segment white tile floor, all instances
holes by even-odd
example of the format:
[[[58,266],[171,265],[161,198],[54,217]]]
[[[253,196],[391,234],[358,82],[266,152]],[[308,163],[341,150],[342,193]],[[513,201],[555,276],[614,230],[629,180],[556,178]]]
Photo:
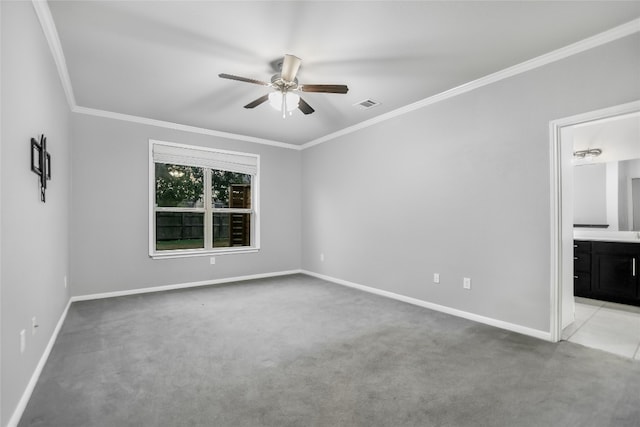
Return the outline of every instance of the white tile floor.
[[[562,338],[565,340],[619,355],[625,357],[640,361],[640,307],[619,304],[576,297],[575,322],[563,330]]]

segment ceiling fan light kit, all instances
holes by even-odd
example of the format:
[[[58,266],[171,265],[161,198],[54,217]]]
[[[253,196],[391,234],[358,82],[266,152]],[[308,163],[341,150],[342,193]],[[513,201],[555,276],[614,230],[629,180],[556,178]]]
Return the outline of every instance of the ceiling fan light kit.
[[[297,107],[305,116],[316,111],[297,94],[291,92],[294,91],[345,94],[349,91],[347,85],[326,85],[322,84],[300,85],[296,77],[301,64],[301,59],[293,55],[286,54],[283,60],[280,74],[275,74],[271,79],[270,83],[258,80],[222,73],[218,77],[254,84],[271,87],[275,89],[275,91],[261,97],[244,106],[244,108],[251,109],[260,105],[268,100],[270,105],[282,113],[284,119],[288,112],[290,116]]]
[[[293,111],[298,108],[300,99],[299,95],[289,92],[282,92],[276,91],[268,94],[269,102],[272,107],[277,110],[281,111],[283,114],[283,118],[286,118],[286,114],[287,112],[291,115]]]

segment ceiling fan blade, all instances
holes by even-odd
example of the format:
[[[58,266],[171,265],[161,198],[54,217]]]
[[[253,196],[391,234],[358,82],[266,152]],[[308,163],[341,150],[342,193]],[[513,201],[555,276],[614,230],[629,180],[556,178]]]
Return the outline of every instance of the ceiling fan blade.
[[[300,98],[298,106],[299,110],[306,115],[313,113],[315,110],[307,103],[301,98]]]
[[[301,59],[293,55],[286,54],[284,57],[284,61],[282,65],[281,77],[283,81],[289,82],[293,82],[296,76],[301,63]]]
[[[346,94],[348,91],[348,87],[345,85],[335,85],[327,84],[329,85],[321,84],[303,84],[300,89],[304,92],[312,92],[329,93]]]
[[[244,108],[245,108],[249,109],[254,108],[260,105],[268,100],[268,94],[267,94],[255,100],[244,106]]]
[[[243,77],[222,73],[218,75],[221,78],[229,79],[244,82],[250,83],[267,86],[270,86],[270,83],[265,82],[258,80]]]

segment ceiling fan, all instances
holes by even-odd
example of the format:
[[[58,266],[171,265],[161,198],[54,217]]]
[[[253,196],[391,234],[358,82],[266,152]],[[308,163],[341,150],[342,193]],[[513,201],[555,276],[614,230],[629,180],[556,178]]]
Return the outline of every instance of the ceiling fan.
[[[281,111],[285,119],[288,112],[290,114],[297,108],[306,115],[313,113],[315,110],[297,94],[294,91],[346,94],[349,88],[345,85],[321,84],[300,84],[296,77],[298,71],[301,64],[301,59],[293,55],[285,54],[281,67],[281,72],[272,76],[270,83],[258,80],[223,73],[219,74],[220,78],[235,80],[274,88],[274,91],[255,100],[244,106],[244,108],[251,109],[257,107],[268,100],[271,106]]]

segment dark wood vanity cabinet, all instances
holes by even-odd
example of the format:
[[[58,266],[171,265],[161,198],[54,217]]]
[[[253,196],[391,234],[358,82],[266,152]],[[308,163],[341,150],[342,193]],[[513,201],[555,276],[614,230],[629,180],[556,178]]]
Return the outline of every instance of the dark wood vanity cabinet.
[[[640,305],[640,282],[638,269],[640,260],[640,243],[588,241],[574,241],[574,295],[579,296],[636,305]]]
[[[590,294],[591,290],[591,241],[574,241],[574,295],[585,297]]]

